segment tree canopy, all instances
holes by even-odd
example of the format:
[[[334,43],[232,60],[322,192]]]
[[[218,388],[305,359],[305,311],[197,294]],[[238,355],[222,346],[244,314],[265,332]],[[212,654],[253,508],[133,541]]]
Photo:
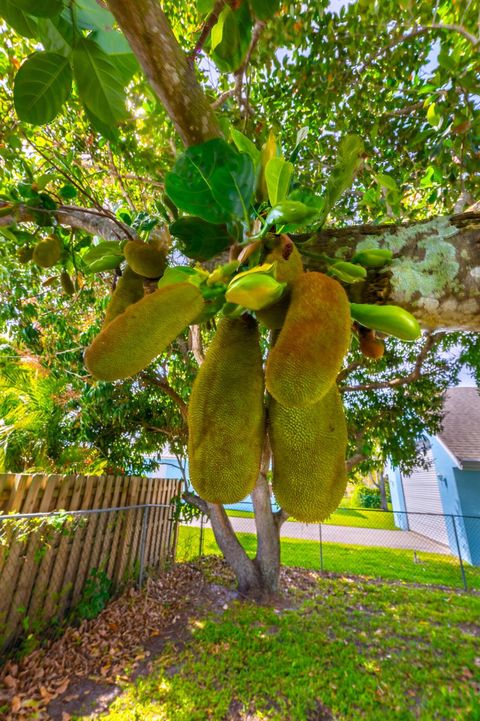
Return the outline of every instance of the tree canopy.
[[[257,309],[244,299],[247,282],[281,296],[288,284],[264,261],[270,239],[288,233],[308,270],[327,272],[347,289],[356,335],[337,379],[349,424],[348,469],[366,471],[388,459],[408,470],[416,462],[419,442],[441,425],[442,393],[455,382],[465,362],[480,379],[480,250],[479,177],[477,172],[480,146],[478,10],[472,2],[358,1],[333,10],[329,2],[303,3],[264,0],[175,2],[70,0],[0,0],[1,137],[0,148],[1,321],[3,326],[0,383],[11,389],[2,404],[1,444],[12,470],[43,467],[71,469],[86,461],[94,469],[146,470],[157,449],[167,442],[181,455],[187,443],[187,404],[195,371],[222,315]],[[199,287],[205,311],[141,372],[116,383],[94,381],[83,365],[83,352],[100,331],[111,292],[126,280],[125,257],[140,245],[164,256],[168,270],[137,273],[146,299],[159,286],[182,282]],[[365,312],[376,313],[380,305],[402,308],[388,323],[365,321]],[[37,415],[33,407],[44,393],[50,394],[52,425]],[[363,354],[365,339],[385,344],[385,353]],[[426,333],[398,331],[398,322],[416,325],[415,315]],[[22,420],[16,410],[23,401],[31,408]]]

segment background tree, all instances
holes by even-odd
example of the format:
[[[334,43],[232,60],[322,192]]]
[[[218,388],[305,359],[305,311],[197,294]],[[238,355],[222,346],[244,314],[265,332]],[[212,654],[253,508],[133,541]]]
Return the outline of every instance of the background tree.
[[[2,198],[0,202],[6,302],[2,315],[11,338],[78,383],[84,439],[116,465],[134,467],[155,441],[185,443],[185,407],[195,362],[202,358],[201,337],[207,342],[210,329],[190,330],[190,338],[177,341],[175,354],[162,357],[140,376],[116,386],[92,385],[81,365],[81,351],[98,329],[98,318],[121,263],[125,240],[149,241],[176,217],[171,201],[162,194],[165,175],[180,150],[177,137],[189,147],[224,134],[254,154],[268,141],[269,128],[282,128],[281,148],[296,165],[295,200],[312,203],[330,196],[329,227],[298,228],[297,239],[307,268],[325,271],[340,247],[346,261],[365,239],[397,253],[388,274],[351,287],[356,302],[397,302],[413,312],[429,328],[479,330],[479,217],[474,212],[456,216],[478,197],[478,178],[475,174],[480,126],[476,106],[478,46],[474,4],[439,2],[434,11],[428,3],[355,3],[335,14],[324,4],[239,3],[239,7],[202,1],[196,10],[183,4],[142,0],[134,5],[123,0],[110,0],[110,11],[93,0],[49,0],[40,14],[36,3],[23,0],[21,6],[2,0],[0,12],[8,24],[0,58],[6,81],[1,110],[4,128]],[[339,379],[349,419],[351,462],[365,470],[388,457],[408,468],[416,457],[416,442],[441,422],[441,392],[456,379],[462,359],[479,372],[478,334],[428,334],[417,344],[406,348],[389,339],[383,360],[364,363],[354,348]],[[219,543],[245,590],[276,590],[279,560],[278,532],[283,515],[272,516],[265,478],[267,456],[254,494],[259,548],[253,564],[240,549],[223,508],[189,497],[209,513]],[[334,192],[339,138],[353,131],[363,136],[363,156],[341,194]],[[47,271],[22,263],[39,240],[54,233],[61,242],[61,258]],[[173,238],[170,262],[183,262],[178,252],[192,254],[191,238]],[[447,366],[444,354],[457,344],[463,349]],[[405,231],[399,221],[419,222]]]

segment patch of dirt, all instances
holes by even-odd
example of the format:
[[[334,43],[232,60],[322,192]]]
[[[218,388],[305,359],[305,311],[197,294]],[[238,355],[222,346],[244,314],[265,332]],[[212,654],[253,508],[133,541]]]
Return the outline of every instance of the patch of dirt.
[[[192,616],[199,617],[210,611],[221,613],[238,596],[235,591],[218,583],[210,583],[208,579],[223,580],[233,586],[233,577],[222,560],[211,558],[194,563],[180,564],[148,581],[142,590],[131,588],[112,602],[93,620],[82,622],[80,626],[67,628],[62,637],[31,653],[17,662],[9,661],[0,669],[0,708],[7,707],[9,711],[1,715],[2,721],[24,721],[34,718],[38,721],[69,721],[70,715],[105,710],[121,689],[120,684],[150,671],[153,658],[161,654],[166,644],[172,642],[181,647],[189,637],[189,622]]]

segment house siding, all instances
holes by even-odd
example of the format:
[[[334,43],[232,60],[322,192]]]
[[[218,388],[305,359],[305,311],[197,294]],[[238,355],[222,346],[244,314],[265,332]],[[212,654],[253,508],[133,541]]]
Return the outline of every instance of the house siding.
[[[401,475],[405,506],[407,513],[409,529],[420,534],[445,545],[449,545],[449,540],[447,528],[445,521],[442,502],[432,450],[428,449],[425,460],[431,465],[427,468],[416,467],[410,475]]]

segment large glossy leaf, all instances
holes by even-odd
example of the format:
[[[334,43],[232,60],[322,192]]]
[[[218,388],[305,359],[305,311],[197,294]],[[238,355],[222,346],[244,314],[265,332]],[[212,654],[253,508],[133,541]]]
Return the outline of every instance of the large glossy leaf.
[[[179,242],[178,244],[179,248],[184,255],[192,259],[202,261],[206,261],[225,250],[232,242],[225,225],[216,225],[205,221],[198,217],[185,217],[176,221],[170,225],[170,232]]]
[[[62,12],[64,5],[63,0],[16,0],[15,5],[28,14],[39,17],[53,17],[60,14]]]
[[[90,122],[94,130],[95,130],[106,139],[112,142],[118,141],[119,131],[118,126],[106,123],[99,119],[95,114],[90,111],[88,107],[85,107],[85,111],[86,115]]]
[[[90,38],[82,38],[75,47],[73,55],[74,75],[81,100],[90,111],[103,122],[114,125],[129,116],[125,107],[125,94],[123,77],[107,54]]]
[[[127,41],[123,35],[115,30],[109,31],[96,31],[92,37],[97,44],[109,57],[122,77],[125,84],[127,84],[135,73],[139,68],[138,62],[134,54],[133,54]]]
[[[36,36],[37,28],[37,23],[36,19],[26,14],[17,4],[14,0],[0,0],[0,16],[20,35],[24,37],[31,38]]]
[[[278,10],[280,6],[280,0],[249,0],[251,8],[253,13],[258,19],[263,20],[267,20],[271,18]]]
[[[290,184],[293,172],[293,164],[281,158],[271,158],[268,162],[265,168],[265,179],[267,187],[269,201],[272,207],[276,205],[286,198],[290,188]]]
[[[76,19],[79,27],[86,29],[97,30],[108,30],[112,28],[115,22],[112,14],[95,0],[75,0],[76,14]]]
[[[220,14],[217,22],[212,29],[210,38],[212,58],[221,71],[228,72],[233,72],[239,68],[243,61],[249,48],[253,21],[249,12],[248,5],[245,1],[238,10],[233,10],[227,5]]]
[[[260,161],[261,153],[250,139],[241,132],[235,128],[230,129],[231,138],[240,153],[247,153],[251,158],[256,167]]]
[[[37,36],[41,41],[46,51],[66,56],[70,55],[72,51],[73,41],[73,27],[70,20],[61,15],[52,19],[48,18],[39,18],[37,22]]]
[[[213,177],[212,190],[214,197],[220,205],[231,213],[234,217],[243,218],[248,222],[248,211],[254,190],[255,180],[255,173],[253,163],[249,155],[243,153],[238,155],[235,161],[220,167],[215,173]]]
[[[44,52],[39,52],[34,54],[23,63],[15,78],[14,93],[14,102],[18,117],[22,120],[36,125],[40,125],[50,122],[57,114],[70,93],[72,78],[71,68],[68,59],[59,54]]]
[[[244,207],[248,206],[253,190],[254,177],[253,164],[250,158],[244,154],[240,154],[222,139],[214,139],[205,143],[188,148],[178,159],[173,169],[166,177],[166,192],[175,205],[182,210],[212,223],[225,223],[235,216],[244,218]]]

